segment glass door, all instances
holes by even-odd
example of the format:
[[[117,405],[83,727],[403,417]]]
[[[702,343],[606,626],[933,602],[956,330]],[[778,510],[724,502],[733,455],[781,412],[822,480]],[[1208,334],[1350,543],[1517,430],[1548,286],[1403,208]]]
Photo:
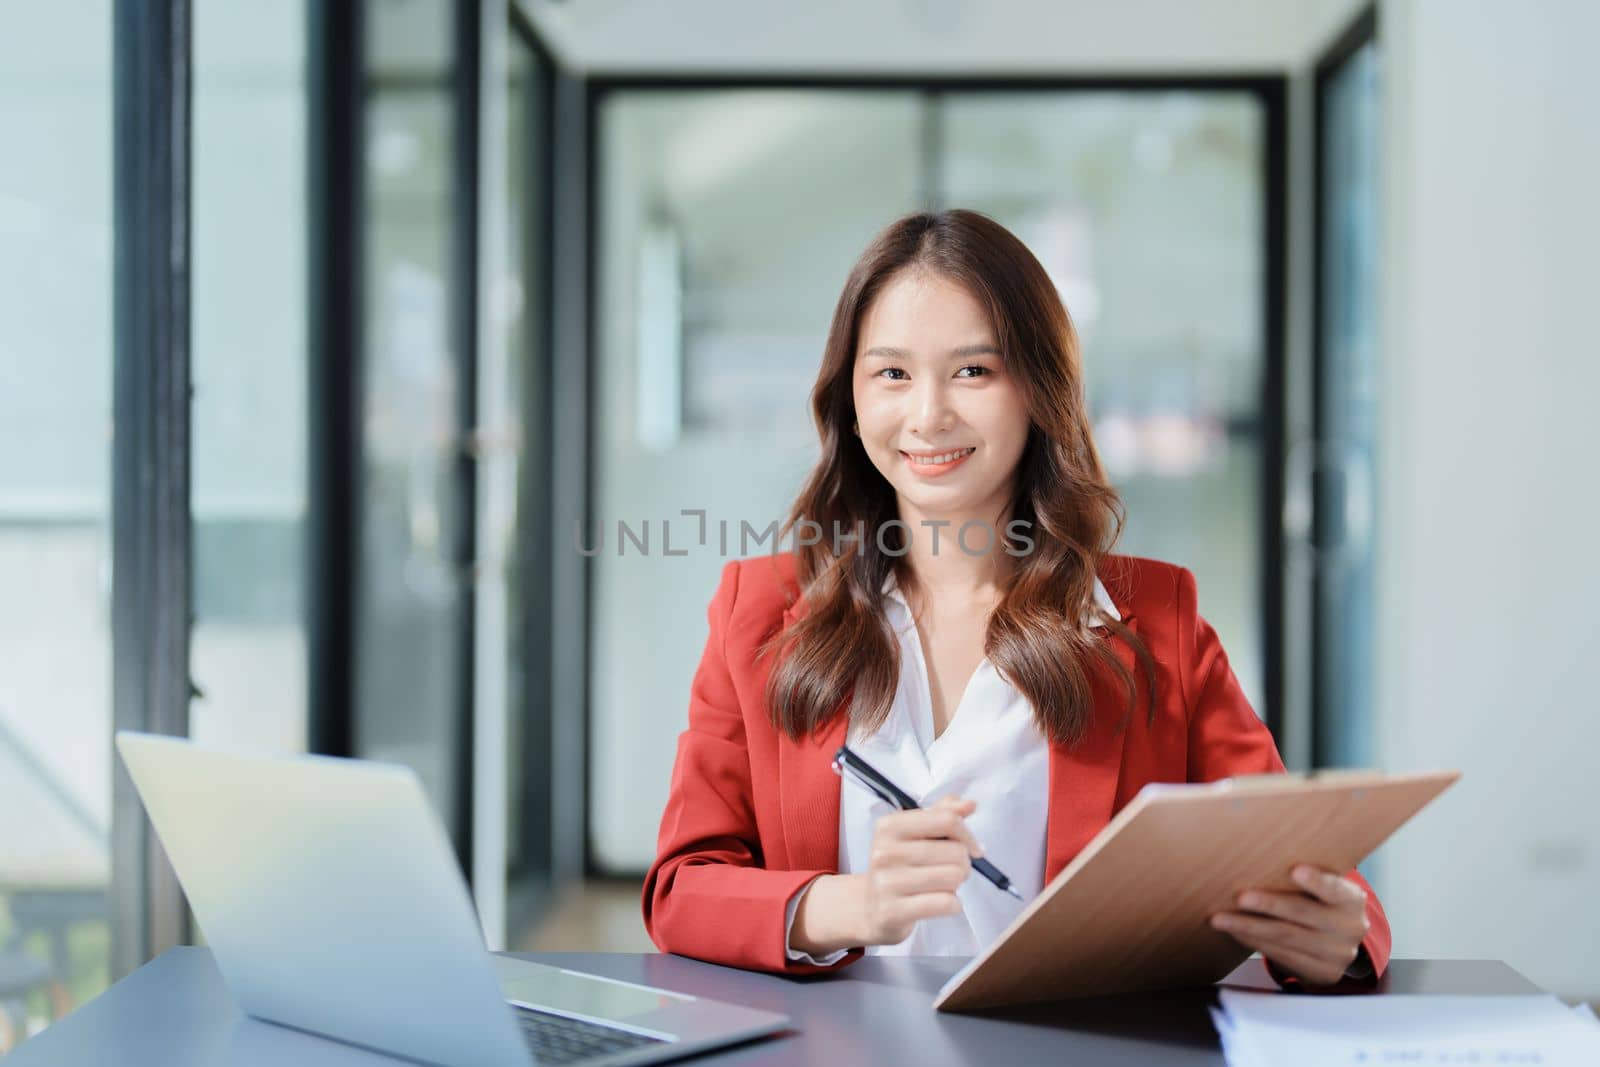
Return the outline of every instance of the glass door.
[[[1317,77],[1317,255],[1314,432],[1317,443],[1313,497],[1313,763],[1318,766],[1364,766],[1372,759],[1374,558],[1373,551],[1376,391],[1379,351],[1379,224],[1380,72],[1374,15],[1368,12],[1319,66]]]
[[[465,743],[468,710],[462,698],[469,664],[460,637],[467,622],[457,464],[465,447],[459,392],[462,388],[452,329],[459,294],[453,285],[453,167],[455,139],[453,7],[447,0],[365,4],[367,67],[364,279],[366,289],[359,567],[356,585],[356,662],[353,750],[360,757],[402,763],[415,769],[462,856],[467,848]]]
[[[661,810],[723,553],[714,534],[723,518],[731,527],[727,556],[759,555],[771,544],[738,545],[741,519],[758,531],[782,516],[815,456],[807,400],[831,313],[850,265],[876,230],[923,204],[981,209],[1014,230],[1050,271],[1081,333],[1098,446],[1131,516],[1119,550],[1176,561],[1198,572],[1202,610],[1220,632],[1245,691],[1264,718],[1271,714],[1275,637],[1270,606],[1280,583],[1268,529],[1278,452],[1272,305],[1271,142],[1275,122],[1266,91],[1153,86],[1139,89],[661,89],[627,86],[603,94],[598,109],[595,505],[585,547],[607,538],[593,560],[589,829],[593,865],[606,874],[641,873],[653,859],[655,824],[637,814]],[[653,534],[650,553],[622,543],[618,524]],[[713,536],[703,540],[686,509],[705,509]],[[675,553],[688,544],[686,559],[663,558],[666,522]],[[557,551],[575,555],[568,530]]]

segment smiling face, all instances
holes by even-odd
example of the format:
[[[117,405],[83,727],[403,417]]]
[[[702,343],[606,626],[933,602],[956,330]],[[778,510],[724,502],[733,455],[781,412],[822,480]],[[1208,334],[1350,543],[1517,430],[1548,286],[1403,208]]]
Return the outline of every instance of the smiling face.
[[[910,269],[892,278],[861,315],[852,384],[861,442],[874,465],[896,490],[902,519],[912,523],[921,518],[980,518],[997,523],[1010,497],[1016,470],[1027,442],[1030,421],[1021,395],[1003,363],[994,330],[985,309],[962,285],[935,274]]]

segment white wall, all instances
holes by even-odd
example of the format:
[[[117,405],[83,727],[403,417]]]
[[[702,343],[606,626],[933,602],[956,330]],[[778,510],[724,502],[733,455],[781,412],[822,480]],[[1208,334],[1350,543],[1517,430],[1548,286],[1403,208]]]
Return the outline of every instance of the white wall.
[[[1600,701],[1592,674],[1600,580],[1594,553],[1599,506],[1592,467],[1596,396],[1600,396],[1600,346],[1595,341],[1596,251],[1600,246],[1600,121],[1600,71],[1592,57],[1600,32],[1600,6],[1587,0],[1546,0],[1521,6],[1476,0],[1385,2],[1380,12],[1386,100],[1387,328],[1382,401],[1378,730],[1383,763],[1392,768],[1460,767],[1465,779],[1384,848],[1379,888],[1395,925],[1397,955],[1499,957],[1556,992],[1600,997]]]

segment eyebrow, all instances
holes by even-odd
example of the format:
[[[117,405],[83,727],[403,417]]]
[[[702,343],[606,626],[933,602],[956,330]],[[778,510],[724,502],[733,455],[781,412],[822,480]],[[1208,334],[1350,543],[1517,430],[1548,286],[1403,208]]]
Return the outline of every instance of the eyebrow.
[[[986,354],[998,356],[1002,355],[997,346],[986,343],[981,343],[959,347],[949,351],[950,358],[965,358]],[[909,350],[887,346],[876,346],[862,353],[862,358],[873,357],[910,359],[911,354]]]

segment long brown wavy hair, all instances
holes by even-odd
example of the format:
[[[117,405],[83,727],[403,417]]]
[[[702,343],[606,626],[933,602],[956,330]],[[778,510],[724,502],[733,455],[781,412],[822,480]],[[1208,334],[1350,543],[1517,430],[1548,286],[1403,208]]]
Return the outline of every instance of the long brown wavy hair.
[[[1032,422],[1011,497],[1010,520],[1028,520],[1032,551],[1012,553],[1000,600],[989,620],[983,648],[993,666],[1032,703],[1041,732],[1054,743],[1074,744],[1085,736],[1093,710],[1092,673],[1108,669],[1127,695],[1127,716],[1134,714],[1139,688],[1132,673],[1085,620],[1096,621],[1135,650],[1153,720],[1155,674],[1151,656],[1136,634],[1100,609],[1093,598],[1097,566],[1121,534],[1125,514],[1120,496],[1107,480],[1091,437],[1077,335],[1055,286],[1037,259],[1015,235],[987,216],[966,209],[902,216],[876,236],[849,273],[834,313],[811,403],[823,451],[785,521],[778,544],[803,520],[827,532],[813,544],[796,537],[797,578],[808,612],[764,643],[762,653],[779,655],[766,683],[767,704],[776,727],[797,740],[826,726],[848,694],[850,720],[876,730],[889,714],[900,676],[899,645],[882,605],[884,583],[892,570],[903,589],[913,585],[898,527],[888,527],[881,550],[876,531],[899,515],[894,491],[855,437],[852,382],[861,316],[890,280],[908,269],[925,270],[964,286],[987,311],[1007,373],[1017,382]],[[835,539],[830,532],[860,530],[867,536]]]

